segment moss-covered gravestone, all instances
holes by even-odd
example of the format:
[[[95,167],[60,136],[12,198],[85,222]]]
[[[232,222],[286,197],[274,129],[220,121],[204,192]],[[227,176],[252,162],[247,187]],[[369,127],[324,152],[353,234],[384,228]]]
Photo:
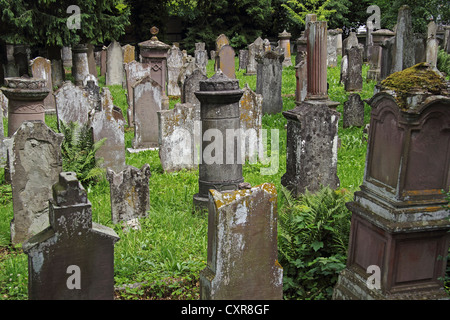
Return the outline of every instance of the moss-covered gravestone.
[[[112,229],[92,222],[91,204],[87,198],[86,192],[73,172],[62,172],[59,176],[59,182],[53,186],[53,197],[50,201],[50,207],[49,214],[50,226],[27,241],[23,245],[23,250],[28,256],[29,276],[28,291],[29,299],[36,300],[99,300],[114,299],[114,244],[119,238]]]

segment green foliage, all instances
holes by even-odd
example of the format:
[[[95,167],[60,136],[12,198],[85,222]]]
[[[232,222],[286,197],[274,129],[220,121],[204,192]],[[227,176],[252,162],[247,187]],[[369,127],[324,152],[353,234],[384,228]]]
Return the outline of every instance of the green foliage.
[[[61,149],[63,160],[63,171],[68,172],[75,172],[78,179],[83,185],[86,188],[93,183],[98,181],[99,178],[103,176],[104,170],[99,167],[100,160],[96,159],[95,154],[99,148],[103,145],[106,140],[106,138],[94,143],[91,130],[87,124],[81,126],[75,122],[71,122],[67,125],[60,121],[60,132],[64,134],[64,138]]]
[[[290,194],[283,188],[282,190],[287,202],[286,206],[279,211],[279,231],[278,242],[280,263],[283,267],[284,271],[283,287],[285,299],[304,299],[311,300],[331,298],[333,287],[340,272],[345,266],[350,226],[350,213],[345,206],[347,195],[342,192],[324,188],[315,194],[307,192],[297,200],[292,198]]]
[[[437,66],[438,70],[446,74],[447,79],[449,78],[450,74],[450,54],[448,54],[445,50],[441,49],[440,49],[438,53],[437,62]]]

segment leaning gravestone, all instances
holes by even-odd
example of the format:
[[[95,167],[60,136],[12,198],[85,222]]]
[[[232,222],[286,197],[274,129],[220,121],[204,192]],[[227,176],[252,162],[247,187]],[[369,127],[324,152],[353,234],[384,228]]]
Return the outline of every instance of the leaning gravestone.
[[[150,69],[150,65],[145,63],[141,63],[136,61],[132,61],[132,62],[124,64],[124,69],[126,77],[127,100],[128,104],[127,114],[128,124],[131,128],[133,126],[134,118],[134,110],[133,91],[133,87],[137,81],[147,76],[150,76],[151,71]]]
[[[53,96],[53,92],[52,75],[51,61],[45,58],[41,57],[37,57],[30,61],[31,70],[33,78],[40,79],[44,79],[46,87],[48,88],[50,92],[48,96],[44,100],[44,106],[46,113],[55,113],[55,101]]]
[[[181,69],[183,65],[183,55],[180,49],[174,45],[169,51],[167,59],[167,67],[168,71],[167,80],[168,84],[167,85],[168,96],[181,96],[181,91],[178,85],[178,79]]]
[[[114,243],[120,239],[111,228],[93,222],[91,206],[85,190],[77,179],[75,172],[64,172],[59,175],[59,181],[53,187],[53,196],[49,203],[50,207],[48,217],[50,226],[23,244],[23,250],[28,256],[29,275],[28,295],[30,300],[112,300],[114,296]]]
[[[354,93],[349,95],[348,100],[344,103],[343,114],[343,127],[346,128],[351,126],[362,127],[364,124],[364,103],[361,99],[360,95],[358,93]]]
[[[134,122],[135,136],[132,144],[134,149],[143,149],[154,148],[158,146],[158,128],[157,111],[162,110],[162,97],[163,93],[162,88],[159,84],[149,76],[147,76],[136,83],[133,87],[133,94]]]
[[[230,44],[229,40],[227,36],[223,34],[221,34],[216,38],[215,45],[215,49],[216,55],[224,45],[228,45]]]
[[[158,111],[159,143],[159,155],[162,167],[165,172],[172,172],[184,169],[191,170],[197,167],[194,163],[194,151],[198,149],[194,144],[196,140],[194,138],[194,129],[196,118],[196,114],[194,106],[190,103],[181,104],[177,103],[173,109]]]
[[[143,218],[147,216],[150,208],[149,189],[149,179],[151,175],[149,164],[144,164],[140,170],[131,166],[127,166],[121,171],[117,173],[110,169],[107,169],[107,176],[110,186],[111,212],[112,222],[116,224],[122,221],[129,221],[138,218]]]
[[[94,143],[106,138],[103,144],[97,151],[95,155],[97,159],[102,158],[103,160],[101,166],[105,168],[110,168],[116,172],[119,172],[123,170],[125,166],[125,146],[124,127],[125,121],[121,109],[113,105],[113,99],[108,87],[103,88],[101,98],[102,106],[101,110],[95,111],[90,114],[90,126],[92,129]]]
[[[52,185],[58,180],[58,176],[62,169],[61,143],[63,139],[63,135],[54,132],[41,121],[25,121],[21,125],[10,139],[5,140],[8,150],[9,171],[11,176],[11,180],[14,218],[11,222],[11,241],[14,245],[19,244],[46,228],[49,222],[48,217],[48,200],[51,196]]]
[[[119,43],[115,40],[110,43],[107,49],[106,66],[106,85],[122,85],[123,81],[123,54],[122,49]]]
[[[70,81],[66,81],[61,88],[58,89],[54,94],[56,103],[57,117],[59,127],[61,121],[65,124],[72,122],[76,122],[80,125],[85,125],[88,121],[88,114],[89,114],[91,105],[89,101],[89,96],[88,92],[80,87],[76,86]]]
[[[256,93],[263,95],[263,114],[275,114],[281,112],[283,107],[283,102],[281,94],[282,80],[282,69],[283,71],[282,63],[285,58],[283,53],[278,53],[274,51],[269,51],[256,58],[258,63],[257,68],[257,72]]]
[[[283,296],[283,269],[278,262],[277,237],[277,193],[274,185],[266,183],[249,189],[243,189],[235,191],[220,192],[211,188],[209,196],[208,239],[208,249],[207,266],[200,274],[200,300],[245,300],[249,299],[266,300],[281,300]]]

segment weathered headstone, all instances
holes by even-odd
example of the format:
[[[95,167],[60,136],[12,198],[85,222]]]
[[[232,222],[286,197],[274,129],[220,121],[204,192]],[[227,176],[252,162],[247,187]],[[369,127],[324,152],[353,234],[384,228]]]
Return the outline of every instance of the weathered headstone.
[[[122,49],[119,43],[115,40],[110,43],[107,49],[106,64],[106,85],[123,85],[123,54]]]
[[[88,49],[87,45],[83,44],[79,44],[72,47],[72,77],[73,75],[75,85],[82,85],[83,80],[89,72],[89,66],[87,53]]]
[[[194,106],[190,103],[177,103],[173,109],[158,111],[159,143],[159,155],[162,167],[165,172],[169,172],[178,171],[183,169],[190,170],[194,169],[198,166],[194,162],[194,152],[198,149],[194,145],[194,125],[197,120]]]
[[[97,71],[94,53],[95,47],[93,44],[88,44],[87,47],[87,54],[88,64],[89,74],[91,74],[97,77],[98,73]]]
[[[29,76],[29,62],[30,58],[29,57],[30,49],[28,45],[19,44],[15,44],[14,47],[14,57],[15,65],[17,66],[18,74],[19,77],[25,76]]]
[[[338,51],[337,46],[338,35],[342,34],[335,30],[328,30],[327,39],[327,66],[330,67],[336,67],[337,65],[337,54]]]
[[[61,50],[61,55],[64,67],[72,67],[72,48],[69,46],[63,46]]]
[[[397,72],[410,67],[414,65],[415,60],[414,47],[414,37],[412,25],[411,10],[409,6],[405,5],[399,8],[396,29],[396,34],[394,38],[394,43],[393,54],[394,58],[392,64],[392,69],[390,73]]]
[[[120,239],[113,229],[98,224],[92,221],[92,215],[91,204],[87,198],[86,192],[78,180],[74,172],[64,172],[59,175],[59,180],[53,187],[53,197],[50,201],[49,219],[50,226],[24,243],[23,250],[28,256],[29,276],[28,295],[30,300],[114,300],[114,243]]]
[[[205,208],[208,202],[209,190],[213,188],[220,191],[237,189],[238,185],[244,181],[242,174],[242,162],[237,150],[236,137],[227,137],[227,129],[234,131],[238,129],[240,120],[239,101],[242,97],[243,91],[239,89],[239,80],[229,78],[218,70],[215,75],[208,79],[200,82],[200,90],[195,93],[201,104],[201,114],[202,142],[199,161],[199,192],[194,195],[194,206],[198,208]],[[214,141],[209,144],[205,141],[211,141],[214,136]]]
[[[344,103],[343,112],[343,127],[346,128],[352,126],[362,127],[364,124],[364,103],[361,99],[360,95],[357,93],[353,93],[349,95],[348,100]]]
[[[141,169],[136,168],[132,166],[126,166],[121,172],[115,172],[111,169],[107,169],[107,176],[110,186],[111,212],[112,218],[112,222],[116,224],[122,221],[127,221],[138,218],[143,218],[147,216],[150,209],[149,186],[149,179],[151,175],[150,167],[148,164],[144,164]]]
[[[97,87],[98,85],[98,79],[94,76],[96,75],[90,74],[89,74],[83,79],[82,86],[85,87],[87,86],[89,81],[95,82],[94,83]]]
[[[72,122],[76,122],[80,125],[85,125],[88,121],[88,115],[91,110],[91,105],[89,101],[89,96],[88,92],[80,87],[76,86],[70,81],[66,81],[61,88],[60,88],[54,93],[56,104],[57,117],[59,126],[61,121],[65,124]]]
[[[229,78],[236,78],[235,67],[235,52],[233,48],[229,45],[223,45],[216,55],[216,63],[217,69],[215,70],[219,69]]]
[[[135,136],[132,143],[133,149],[141,149],[156,148],[158,145],[158,126],[157,111],[163,110],[162,107],[162,97],[163,93],[162,88],[158,83],[149,76],[147,76],[136,82],[133,88],[133,104]]]
[[[248,45],[248,61],[246,69],[246,73],[243,75],[256,75],[257,71],[257,63],[256,58],[258,55],[262,55],[264,52],[263,42],[262,38],[258,37],[254,42]]]
[[[61,47],[57,46],[50,46],[47,50],[48,58],[51,62],[51,69],[52,81],[53,87],[60,87],[64,81],[65,79],[65,72],[61,55]]]
[[[278,34],[279,44],[282,49],[283,49],[285,58],[282,64],[284,68],[292,65],[291,56],[291,49],[290,42],[291,34],[284,30],[283,32]]]
[[[372,32],[373,47],[369,48],[368,51],[369,56],[368,60],[370,68],[367,73],[367,79],[377,81],[381,79],[381,74],[382,52],[382,48],[381,46],[384,41],[396,35],[391,31],[387,29],[381,29],[376,31]]]
[[[127,99],[128,105],[127,114],[128,124],[130,127],[133,126],[134,118],[134,110],[133,91],[133,87],[137,81],[147,76],[150,76],[151,70],[149,64],[142,63],[135,61],[129,62],[131,63],[124,64],[124,70],[126,77]]]
[[[2,87],[2,91],[8,100],[8,137],[11,137],[24,121],[39,120],[45,123],[45,113],[44,100],[49,93],[49,89],[46,87],[45,80],[32,78],[24,78],[5,78],[5,87]]]
[[[239,53],[239,70],[245,70],[247,68],[248,60],[248,50],[240,50]]]
[[[206,74],[206,70],[208,59],[207,52],[205,49],[205,43],[196,43],[195,46],[195,50],[194,55],[196,67],[200,69],[204,74]]]
[[[283,102],[281,94],[282,80],[282,63],[285,59],[283,53],[278,53],[274,51],[269,51],[256,57],[257,63],[257,70],[256,93],[261,94],[263,98],[263,114],[275,114],[281,112],[283,108]]]
[[[168,78],[168,89],[167,87],[168,96],[181,96],[181,90],[178,84],[178,78],[180,74],[181,69],[183,65],[183,55],[180,49],[176,46],[172,46],[170,50],[167,58]]]
[[[42,57],[38,57],[30,61],[30,65],[31,69],[32,77],[38,79],[45,79],[45,86],[49,89],[49,93],[44,100],[44,106],[46,113],[55,113],[55,101],[53,96],[53,92],[52,75],[51,61]]]
[[[312,104],[306,101],[293,109],[282,113],[288,121],[287,125],[286,162],[286,173],[281,177],[281,182],[296,198],[307,190],[313,193],[319,191],[322,186],[328,186],[333,189],[337,189],[340,183],[337,174],[338,122],[340,113],[330,108],[327,103],[319,104],[318,103]]]
[[[261,140],[260,141],[262,126],[262,117],[263,113],[262,109],[263,101],[263,96],[254,92],[249,86],[247,82],[243,89],[244,92],[239,102],[240,116],[240,128],[242,129],[241,144],[243,144],[245,148],[246,156],[252,163],[256,162],[256,157],[259,155]]]
[[[126,44],[126,45],[122,47],[123,55],[123,62],[124,64],[129,63],[133,61],[135,61],[135,47],[129,44]]]
[[[297,65],[295,66],[296,72],[296,85],[295,100],[296,104],[300,104],[301,102],[305,100],[307,93],[307,66],[306,51],[299,53],[296,58],[299,57],[299,61]]]
[[[90,106],[89,110],[98,110],[98,111],[102,110],[102,106],[100,92],[100,88],[95,80],[89,79],[91,75],[88,75],[85,79],[85,85],[83,88],[83,90],[87,91],[88,95],[88,100],[90,104]]]
[[[47,227],[49,222],[48,211],[48,201],[51,197],[53,184],[58,180],[58,176],[62,169],[61,144],[64,136],[54,132],[41,121],[24,121],[10,139],[5,140],[8,150],[9,171],[11,176],[11,180],[14,218],[11,222],[11,242],[15,245],[22,243],[30,237],[38,233]]]
[[[266,183],[252,188],[226,192],[220,192],[216,190],[210,190],[209,201],[208,236],[208,249],[207,266],[200,274],[200,300],[245,300],[249,299],[274,300],[281,300],[283,296],[282,284],[283,280],[283,269],[278,262],[277,239],[277,193],[274,185]]]
[[[0,168],[2,168],[5,166],[7,157],[7,151],[6,146],[4,142],[5,137],[4,136],[3,117],[3,112],[0,112]]]
[[[183,86],[181,102],[184,103],[190,103],[194,106],[195,114],[196,119],[200,119],[200,102],[197,98],[195,94],[196,91],[200,90],[200,81],[207,80],[207,76],[199,69],[195,69],[190,75],[188,75],[184,81]]]
[[[436,68],[437,64],[437,60],[439,48],[439,43],[437,37],[437,26],[435,22],[431,21],[428,25],[427,39],[426,52],[426,62],[430,64],[432,67]]]
[[[363,45],[359,44],[359,45],[351,47],[352,48],[347,49],[347,59],[348,66],[346,75],[344,79],[344,87],[346,91],[351,92],[357,91],[361,91],[363,86],[362,70],[363,60],[363,53],[364,49]]]
[[[223,34],[221,34],[216,38],[215,45],[215,49],[216,55],[224,45],[230,45],[230,44],[229,40],[227,36]]]
[[[107,66],[106,67],[107,51],[107,47],[105,46],[103,46],[100,55],[100,76],[106,76]]]
[[[445,80],[425,63],[394,74],[381,83],[380,91],[369,100],[371,112],[366,161],[363,183],[354,195],[354,201],[345,204],[352,214],[347,264],[340,275],[333,293],[333,299],[384,300],[448,300],[443,281],[447,260],[441,258],[448,254],[450,230],[449,212],[443,207],[449,203],[442,190],[448,190],[450,171],[450,156],[448,152],[450,145],[450,104]],[[410,89],[402,98],[394,94],[405,89],[401,86],[410,84]],[[433,89],[429,87],[431,81]]]
[[[124,129],[125,121],[121,109],[114,106],[112,96],[108,88],[106,87],[102,89],[101,100],[102,108],[91,113],[89,121],[92,132],[94,143],[106,138],[106,141],[97,151],[95,155],[97,159],[102,158],[101,166],[105,168],[111,168],[114,172],[119,172],[123,170],[125,166],[125,144]]]

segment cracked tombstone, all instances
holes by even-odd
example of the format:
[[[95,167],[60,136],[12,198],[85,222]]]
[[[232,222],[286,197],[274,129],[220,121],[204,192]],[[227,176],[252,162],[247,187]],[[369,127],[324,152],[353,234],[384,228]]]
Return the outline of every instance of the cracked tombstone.
[[[113,229],[96,223],[92,221],[92,209],[85,190],[78,180],[74,172],[62,172],[52,190],[53,196],[49,203],[49,215],[50,226],[38,234],[27,240],[23,245],[24,252],[28,255],[29,295],[29,300],[114,300],[114,243],[120,239]]]
[[[124,129],[125,121],[121,109],[113,105],[113,99],[109,90],[106,86],[103,90],[101,98],[102,106],[101,110],[94,110],[90,115],[89,121],[92,132],[94,143],[101,141],[102,139],[106,139],[101,147],[97,151],[95,155],[97,159],[103,158],[101,166],[105,168],[110,168],[116,172],[122,171],[125,166],[125,144]]]
[[[84,90],[80,87],[75,85],[70,81],[66,81],[61,88],[60,88],[54,93],[56,104],[58,127],[60,129],[60,123],[68,124],[71,122],[77,122],[81,126],[88,122],[88,115],[91,109],[91,104],[89,100],[89,95],[88,91]]]
[[[209,193],[208,236],[208,245],[207,266],[200,274],[200,300],[245,300],[249,299],[266,300],[280,300],[283,296],[282,284],[283,276],[283,269],[278,262],[277,239],[277,193],[274,184],[265,183],[261,185],[233,191],[226,191],[222,192],[211,189]]]
[[[178,103],[173,107],[175,109],[158,111],[159,143],[159,155],[162,167],[165,172],[172,172],[184,169],[192,170],[198,166],[194,163],[194,153],[197,148],[194,144],[194,128],[196,117],[195,107],[190,103],[182,104]]]
[[[41,121],[25,121],[21,125],[10,139],[5,140],[8,150],[9,169],[11,177],[13,208],[14,216],[11,222],[11,241],[14,245],[22,243],[30,237],[38,233],[47,227],[49,222],[48,217],[48,200],[51,196],[51,192],[53,184],[58,181],[58,176],[62,169],[61,145],[63,138],[63,134],[59,134],[54,132]]]
[[[121,171],[117,173],[108,168],[107,171],[107,179],[110,185],[111,213],[113,223],[116,224],[123,222],[135,221],[135,219],[143,218],[147,216],[150,209],[149,186],[149,179],[151,176],[150,166],[146,164],[140,169],[128,165]]]

